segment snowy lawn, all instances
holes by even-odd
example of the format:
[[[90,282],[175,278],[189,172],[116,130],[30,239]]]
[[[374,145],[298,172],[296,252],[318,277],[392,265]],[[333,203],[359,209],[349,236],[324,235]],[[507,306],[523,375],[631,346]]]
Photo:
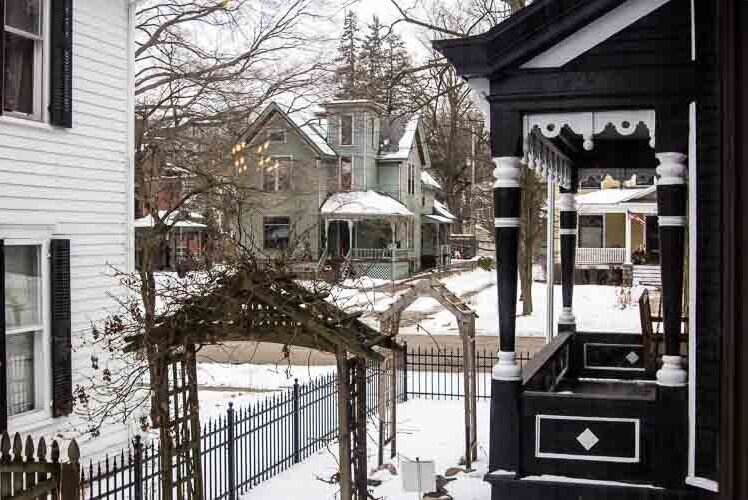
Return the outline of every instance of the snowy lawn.
[[[398,406],[398,456],[392,463],[399,474],[401,458],[435,461],[437,474],[444,474],[448,468],[457,467],[464,452],[464,438],[461,432],[444,432],[445,428],[462,428],[464,404],[461,400],[448,401],[412,400]],[[243,496],[243,500],[270,500],[287,499],[330,500],[338,498],[338,486],[318,480],[318,478],[329,479],[337,470],[336,446],[332,445],[330,451],[323,450],[310,458],[261,484]],[[469,473],[461,472],[445,487],[453,497],[460,500],[490,500],[490,486],[481,479],[487,471],[487,459],[489,416],[489,401],[481,400],[478,404],[478,461],[474,465],[475,470]],[[402,491],[401,477],[392,475],[386,471],[370,473],[370,478],[382,480],[382,485],[373,489],[373,497],[389,500],[415,500],[417,493]],[[376,432],[371,430],[368,450],[370,470],[376,469]]]

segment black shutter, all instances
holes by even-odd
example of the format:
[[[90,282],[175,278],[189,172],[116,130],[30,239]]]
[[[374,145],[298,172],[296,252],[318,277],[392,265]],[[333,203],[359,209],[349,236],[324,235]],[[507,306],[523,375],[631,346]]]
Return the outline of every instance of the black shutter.
[[[72,83],[73,61],[73,0],[51,0],[50,40],[51,57],[50,66],[50,122],[54,125],[68,128],[72,128]]]
[[[53,390],[53,416],[57,417],[70,414],[72,410],[73,399],[72,392],[72,360],[71,327],[70,272],[70,240],[56,239],[51,241],[50,253],[51,295],[52,378]]]
[[[4,85],[5,81],[5,63],[4,59],[5,53],[5,38],[4,27],[5,23],[4,19],[5,11],[5,0],[0,0],[0,115],[3,114],[5,99]]]
[[[7,391],[6,368],[6,351],[5,340],[6,336],[5,329],[5,274],[4,251],[4,241],[0,239],[0,433],[7,430],[8,411],[7,408]],[[3,0],[0,0],[1,5]]]

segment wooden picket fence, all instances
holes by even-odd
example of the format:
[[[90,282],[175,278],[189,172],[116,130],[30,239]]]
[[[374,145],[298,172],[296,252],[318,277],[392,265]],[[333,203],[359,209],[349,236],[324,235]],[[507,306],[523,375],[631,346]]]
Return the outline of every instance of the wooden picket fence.
[[[43,437],[35,444],[30,435],[24,441],[18,432],[12,437],[6,431],[0,439],[0,500],[80,500],[80,453],[75,439],[69,444],[67,462],[60,462],[60,446],[54,439],[49,449]]]

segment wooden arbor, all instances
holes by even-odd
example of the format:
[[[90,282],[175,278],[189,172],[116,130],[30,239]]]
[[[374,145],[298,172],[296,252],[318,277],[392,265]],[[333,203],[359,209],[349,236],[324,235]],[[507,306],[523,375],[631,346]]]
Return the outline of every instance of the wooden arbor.
[[[475,360],[475,319],[478,315],[443,284],[435,279],[426,279],[417,282],[384,312],[380,315],[380,331],[393,338],[399,333],[401,315],[414,301],[423,296],[429,296],[436,300],[455,316],[463,343],[463,369],[465,397],[465,466],[470,469],[473,461],[477,459],[476,371]]]
[[[366,406],[366,361],[371,360],[380,361],[385,359],[378,348],[400,349],[393,340],[359,321],[359,314],[348,314],[325,300],[327,294],[315,292],[296,283],[292,275],[261,271],[248,266],[220,276],[207,286],[211,292],[185,299],[171,316],[157,318],[156,325],[149,333],[148,343],[142,334],[129,338],[128,351],[142,350],[146,345],[158,355],[151,360],[152,372],[158,376],[153,404],[160,418],[153,420],[162,426],[161,460],[163,471],[163,499],[203,499],[200,457],[200,439],[195,352],[195,346],[236,341],[259,341],[315,349],[336,355],[339,379],[338,396],[341,499],[367,499]]]

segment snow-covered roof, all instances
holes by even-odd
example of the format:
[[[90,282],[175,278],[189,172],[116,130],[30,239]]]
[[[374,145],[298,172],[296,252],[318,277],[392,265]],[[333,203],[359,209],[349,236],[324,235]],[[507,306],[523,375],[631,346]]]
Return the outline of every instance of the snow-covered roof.
[[[324,215],[344,215],[366,217],[397,216],[409,217],[414,215],[406,206],[397,200],[389,196],[373,191],[356,191],[352,192],[342,192],[332,194],[323,204],[320,212]]]
[[[445,205],[437,200],[434,200],[434,208],[435,214],[443,217],[448,219],[452,221],[456,220],[456,216],[451,213]]]
[[[428,187],[436,189],[441,189],[441,185],[426,171],[421,171],[421,181],[425,187]]]
[[[383,161],[396,161],[407,160],[410,154],[417,133],[420,120],[420,115],[416,114],[410,118],[406,124],[402,135],[399,141],[397,151],[385,152],[379,155],[378,160]]]
[[[336,153],[325,139],[326,135],[324,128],[320,125],[310,123],[301,125],[298,128],[307,136],[308,140],[318,147],[323,154],[331,156],[336,156]]]
[[[608,205],[628,202],[633,201],[655,192],[657,186],[650,186],[645,188],[623,189],[606,189],[598,190],[587,193],[577,195],[576,198],[578,205]]]
[[[450,224],[454,221],[453,220],[439,215],[435,215],[431,214],[433,215],[426,215],[425,218],[438,223]]]
[[[167,224],[178,228],[204,228],[208,227],[204,223],[195,222],[191,219],[205,219],[202,215],[192,212],[187,215],[186,219],[174,222],[180,214],[176,210],[169,215],[166,221]],[[153,218],[150,214],[144,217],[135,219],[134,223],[134,227],[139,228],[145,228],[154,227],[155,223]],[[159,210],[159,218],[162,219],[166,214],[166,210]]]

